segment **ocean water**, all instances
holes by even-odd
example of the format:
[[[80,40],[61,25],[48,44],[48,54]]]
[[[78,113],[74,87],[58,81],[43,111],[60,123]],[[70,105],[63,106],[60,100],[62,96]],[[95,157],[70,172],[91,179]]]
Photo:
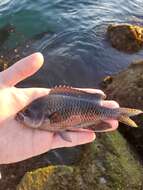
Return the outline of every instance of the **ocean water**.
[[[42,38],[34,40],[30,46],[32,52],[35,51],[39,51],[43,53],[45,60],[44,67],[35,75],[23,83],[23,85],[30,86],[43,86],[47,87],[59,84],[65,84],[80,87],[98,87],[99,82],[106,76],[116,73],[125,68],[133,61],[138,59],[142,59],[143,55],[143,51],[138,52],[137,54],[129,55],[118,51],[112,48],[108,42],[106,36],[106,30],[108,25],[112,23],[129,23],[143,25],[143,0],[108,0],[38,0],[0,0],[0,28],[7,24],[12,24],[16,30],[16,34],[14,33],[9,36],[4,45],[10,48],[15,47],[18,43],[22,41],[22,36],[27,40],[32,39],[35,35],[45,33],[45,34]],[[30,53],[30,51],[27,51],[24,56]]]
[[[10,34],[3,45],[5,47],[11,49],[15,48],[20,42],[21,50],[25,56],[35,51],[39,51],[44,54],[45,63],[42,69],[32,77],[24,81],[22,85],[27,87],[36,86],[50,87],[55,85],[62,84],[70,85],[78,87],[90,87],[94,88],[98,87],[101,80],[108,75],[114,74],[126,68],[134,60],[142,59],[143,55],[143,51],[139,51],[137,54],[130,55],[120,52],[110,46],[106,37],[106,30],[109,24],[116,23],[127,23],[143,25],[143,0],[88,0],[0,0],[0,28],[10,23],[15,28],[16,32]],[[63,152],[58,153],[54,150],[54,156],[55,154],[58,161],[62,159]],[[30,41],[30,47],[27,51],[24,41]],[[72,149],[72,156],[74,160],[73,152],[77,155],[77,149]],[[63,163],[73,162],[68,160],[62,160]],[[68,151],[66,155],[70,155]],[[52,163],[53,159],[49,161]]]

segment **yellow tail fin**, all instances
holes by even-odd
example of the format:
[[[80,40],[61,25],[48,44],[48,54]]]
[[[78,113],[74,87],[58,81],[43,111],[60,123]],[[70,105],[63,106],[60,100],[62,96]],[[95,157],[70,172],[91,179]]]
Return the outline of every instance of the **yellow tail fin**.
[[[120,122],[130,126],[133,127],[138,127],[138,125],[131,119],[127,116],[121,115],[119,118],[119,120]]]
[[[143,111],[138,109],[128,108],[121,108],[123,107],[119,108],[120,112],[122,115],[126,115],[130,117],[131,116],[133,116],[143,113]]]

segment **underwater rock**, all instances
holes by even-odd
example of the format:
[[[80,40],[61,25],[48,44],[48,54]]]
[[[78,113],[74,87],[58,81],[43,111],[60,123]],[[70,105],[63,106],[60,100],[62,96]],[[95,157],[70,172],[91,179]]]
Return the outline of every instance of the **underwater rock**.
[[[15,27],[11,24],[9,23],[7,24],[1,28],[0,29],[0,48],[2,46],[9,37],[11,33],[13,33],[15,31]]]
[[[107,33],[108,38],[112,46],[117,49],[124,52],[129,53],[134,53],[140,50],[143,46],[143,27],[138,26],[134,25],[126,24],[122,24],[116,25],[112,24],[108,26]]]
[[[116,75],[112,76],[112,82],[105,87],[105,85],[101,85],[102,87],[104,86],[103,90],[107,95],[108,99],[112,99],[117,101],[120,105],[122,107],[129,107],[133,108],[142,109],[143,111],[143,61],[137,61],[133,63],[125,70]],[[143,153],[143,116],[142,114],[139,116],[135,116],[135,120],[140,127],[135,129],[132,128],[127,126],[121,125],[121,127],[119,127],[120,133],[121,131],[124,135],[140,154],[143,161],[142,151]]]
[[[7,60],[5,60],[2,58],[0,58],[0,72],[8,68],[8,64],[9,64]]]
[[[139,162],[137,157],[133,154],[125,139],[117,132],[110,132],[112,133],[98,135],[96,140],[92,143],[85,146],[81,156],[79,163],[73,166],[59,166],[61,165],[47,167],[38,169],[34,171],[28,172],[25,175],[22,179],[20,184],[17,186],[17,190],[68,190],[96,190],[111,190],[115,189],[122,190],[139,190],[143,188],[142,184],[143,172],[142,168]]]

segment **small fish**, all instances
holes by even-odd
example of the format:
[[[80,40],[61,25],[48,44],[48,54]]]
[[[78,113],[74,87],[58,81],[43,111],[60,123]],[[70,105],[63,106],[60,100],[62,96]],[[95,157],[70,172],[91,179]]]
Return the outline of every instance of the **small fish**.
[[[137,109],[125,108],[109,108],[102,106],[102,101],[106,98],[106,94],[96,93],[94,94],[72,88],[72,87],[63,86],[59,86],[51,89],[49,94],[45,96],[39,98],[35,100],[19,112],[17,114],[15,119],[26,126],[31,128],[38,129],[46,130],[52,132],[58,133],[65,140],[71,142],[71,139],[65,131],[70,130],[74,130],[78,128],[90,129],[96,132],[102,132],[106,131],[112,127],[104,120],[108,119],[115,119],[119,121],[132,127],[138,127],[134,121],[128,117],[136,115],[143,113],[143,111]]]

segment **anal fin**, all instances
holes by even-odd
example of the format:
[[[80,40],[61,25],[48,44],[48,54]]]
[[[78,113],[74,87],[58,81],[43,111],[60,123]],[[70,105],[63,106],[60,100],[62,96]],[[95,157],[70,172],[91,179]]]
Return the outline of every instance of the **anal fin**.
[[[82,123],[81,123],[75,127],[78,128],[82,128],[91,130],[95,132],[103,132],[110,131],[112,127],[110,124],[101,120],[96,120],[98,121],[93,121]]]
[[[93,130],[95,132],[107,132],[111,130],[112,126],[108,123],[101,120],[102,121],[100,121],[97,123],[91,125],[86,128]]]

